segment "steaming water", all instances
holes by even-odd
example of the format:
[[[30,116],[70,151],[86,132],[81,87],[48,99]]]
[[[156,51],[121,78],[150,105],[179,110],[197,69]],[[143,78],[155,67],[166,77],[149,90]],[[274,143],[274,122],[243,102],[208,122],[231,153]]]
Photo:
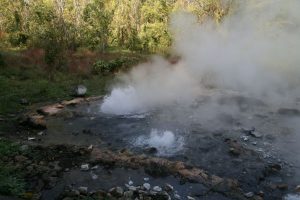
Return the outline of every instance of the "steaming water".
[[[130,86],[123,88],[114,88],[109,96],[106,96],[103,103],[100,108],[101,112],[108,113],[108,114],[125,115],[140,113],[144,112],[144,108],[143,104],[140,100],[139,96],[136,91],[134,87]]]
[[[182,136],[176,136],[172,131],[166,130],[162,130],[152,129],[150,135],[148,136],[143,135],[138,137],[134,143],[134,145],[144,147],[155,147],[158,151],[158,155],[167,156],[173,155],[177,153],[183,149],[184,144],[184,140]]]

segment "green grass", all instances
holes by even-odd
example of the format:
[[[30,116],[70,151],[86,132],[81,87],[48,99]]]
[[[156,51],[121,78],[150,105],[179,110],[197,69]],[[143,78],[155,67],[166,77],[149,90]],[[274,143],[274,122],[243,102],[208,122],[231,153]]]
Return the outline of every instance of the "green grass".
[[[71,98],[72,90],[77,84],[84,84],[88,89],[88,95],[99,95],[104,93],[108,81],[112,80],[112,75],[103,76],[99,75],[91,75],[87,76],[76,74],[71,74],[64,72],[54,72],[52,75],[52,79],[49,79],[49,75],[41,69],[37,68],[28,68],[8,67],[9,66],[0,68],[0,115],[4,115],[8,113],[13,113],[21,111],[24,107],[20,102],[22,98],[26,99],[32,104],[40,102],[48,102]]]
[[[7,162],[8,161],[4,162],[2,159],[5,157],[8,158],[12,158],[16,155],[18,154],[19,146],[11,142],[4,140],[0,140],[0,190],[0,194],[5,195],[12,195],[16,196],[20,195],[24,192],[25,182],[24,182],[22,173],[18,170],[12,165]]]

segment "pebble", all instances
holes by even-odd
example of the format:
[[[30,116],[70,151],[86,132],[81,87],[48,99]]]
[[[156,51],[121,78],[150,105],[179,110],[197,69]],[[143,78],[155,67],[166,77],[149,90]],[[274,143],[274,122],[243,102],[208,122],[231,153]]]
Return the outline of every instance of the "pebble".
[[[162,188],[158,186],[154,186],[153,189],[155,192],[161,192],[162,190]]]
[[[295,189],[295,191],[300,193],[300,185],[297,185]]]
[[[247,192],[249,193],[245,193],[244,195],[246,198],[250,198],[254,196],[254,193],[252,192]]]
[[[150,190],[151,189],[151,185],[148,183],[144,183],[143,186],[146,190]]]
[[[82,164],[81,166],[81,170],[84,171],[88,171],[89,169],[89,164]]]
[[[249,133],[250,135],[256,138],[261,138],[262,136],[262,134],[256,131],[253,131]]]
[[[190,196],[187,196],[187,199],[190,200],[194,200],[196,199]]]
[[[95,170],[99,168],[99,167],[100,166],[96,165],[92,167],[91,170]]]
[[[133,185],[133,181],[130,180],[128,183],[128,185]]]
[[[137,189],[137,187],[133,186],[128,186],[128,189],[132,191],[136,191]]]
[[[146,176],[144,179],[145,182],[148,182],[149,180],[148,176],[147,178]]]
[[[98,175],[93,173],[91,173],[91,178],[94,180],[98,179]]]
[[[93,149],[93,145],[90,145],[88,148],[88,150],[92,150]]]
[[[78,190],[80,193],[81,194],[87,194],[88,192],[88,187],[84,187],[82,186],[78,188]]]
[[[244,141],[248,141],[249,139],[249,137],[247,136],[243,136],[240,138]]]
[[[28,141],[33,141],[37,139],[34,137],[28,137]]]
[[[174,187],[173,186],[169,184],[165,184],[165,188],[164,186],[165,191],[169,192],[174,190]]]
[[[181,198],[181,196],[177,194],[174,194],[174,198],[180,200]]]
[[[124,192],[123,188],[119,187],[114,187],[116,188],[113,188],[109,191],[113,196],[118,197],[122,197]]]
[[[44,134],[44,132],[42,131],[36,134],[39,136],[45,135]]]

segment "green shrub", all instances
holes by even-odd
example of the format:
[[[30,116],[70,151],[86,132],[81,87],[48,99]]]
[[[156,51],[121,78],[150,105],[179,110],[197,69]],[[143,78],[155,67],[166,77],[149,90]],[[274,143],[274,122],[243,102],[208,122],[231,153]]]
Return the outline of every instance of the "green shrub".
[[[92,70],[94,74],[107,74],[115,72],[123,68],[131,66],[137,64],[139,61],[139,59],[134,57],[122,57],[114,60],[107,61],[103,60],[99,60],[97,61],[93,64],[93,68]]]
[[[0,51],[0,67],[1,67],[5,66],[5,62],[2,54],[1,53]]]

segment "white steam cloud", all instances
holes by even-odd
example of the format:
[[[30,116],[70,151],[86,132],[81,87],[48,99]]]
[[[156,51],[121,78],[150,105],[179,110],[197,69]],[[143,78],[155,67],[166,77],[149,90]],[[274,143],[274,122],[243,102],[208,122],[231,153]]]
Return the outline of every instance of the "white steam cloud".
[[[156,107],[177,102],[185,104],[189,103],[207,90],[208,86],[219,89],[237,91],[271,103],[293,102],[300,94],[300,13],[300,0],[251,0],[240,2],[236,9],[219,24],[210,21],[203,24],[198,24],[195,17],[190,14],[174,14],[170,27],[174,35],[174,44],[173,51],[182,58],[178,63],[172,64],[160,57],[154,57],[151,62],[136,67],[128,74],[123,76],[124,85],[113,89],[110,95],[105,98],[104,102],[101,106],[101,110],[106,113],[117,114],[127,114],[143,112]]]

